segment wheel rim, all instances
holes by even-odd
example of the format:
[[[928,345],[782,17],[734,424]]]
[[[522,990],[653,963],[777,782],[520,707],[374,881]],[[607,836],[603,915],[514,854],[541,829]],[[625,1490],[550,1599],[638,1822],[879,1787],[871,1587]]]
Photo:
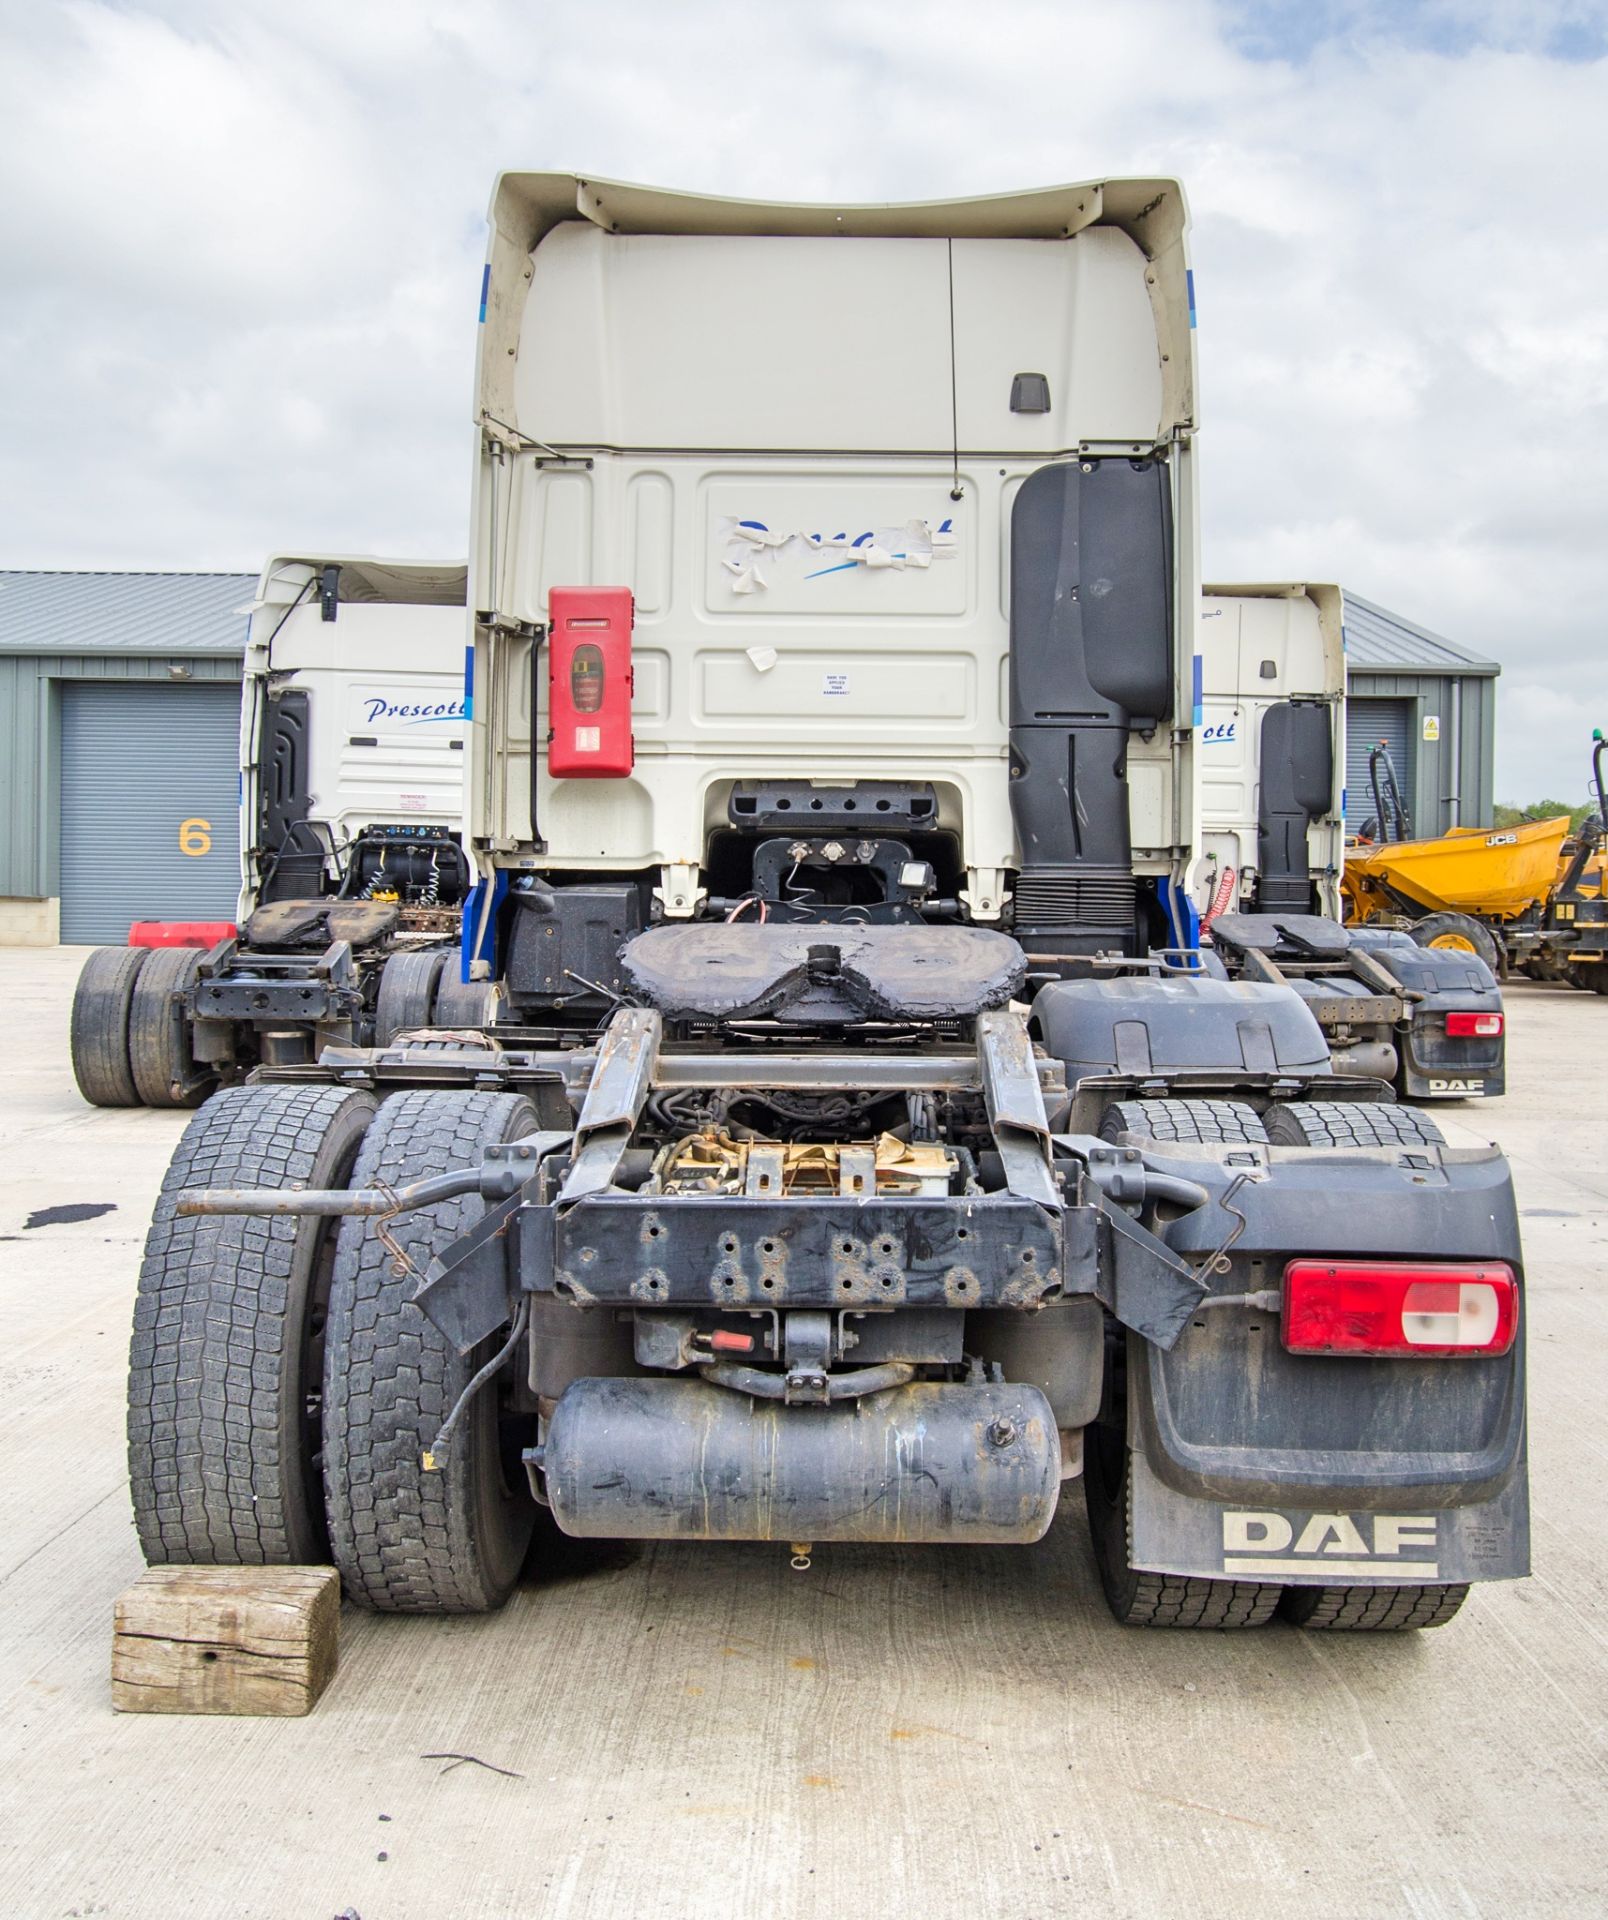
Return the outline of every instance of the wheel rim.
[[[333,1216],[316,1219],[314,1248],[300,1351],[301,1453],[307,1486],[318,1515],[318,1528],[327,1551],[327,1523],[322,1495],[323,1482],[324,1370],[326,1337],[339,1219]],[[349,1183],[361,1145],[361,1134],[339,1163],[332,1184],[342,1189]]]
[[[1474,954],[1478,954],[1478,949],[1473,941],[1466,935],[1460,932],[1450,931],[1436,935],[1428,944],[1433,949],[1448,949]]]
[[[323,1460],[323,1379],[325,1340],[336,1239],[336,1221],[332,1219],[319,1221],[306,1325],[302,1343],[301,1446],[304,1469],[309,1489],[322,1488]]]

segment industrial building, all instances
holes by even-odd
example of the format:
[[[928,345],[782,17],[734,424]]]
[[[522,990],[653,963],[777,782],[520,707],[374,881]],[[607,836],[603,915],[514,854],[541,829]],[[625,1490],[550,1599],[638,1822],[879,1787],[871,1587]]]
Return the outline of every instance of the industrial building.
[[[1344,595],[1347,684],[1346,822],[1353,833],[1376,813],[1369,777],[1369,753],[1381,743],[1387,745],[1415,836],[1434,837],[1455,826],[1489,826],[1493,808],[1496,681],[1500,667],[1347,590]]]
[[[0,942],[118,944],[136,918],[229,920],[238,891],[238,704],[247,611],[257,576],[241,573],[3,571],[0,585]],[[1347,822],[1356,829],[1374,813],[1367,766],[1371,747],[1386,742],[1416,831],[1431,834],[1492,818],[1496,665],[1349,591],[1345,597],[1348,682]]]
[[[238,895],[239,693],[247,610],[258,584],[253,573],[0,572],[0,943],[123,943],[135,918],[232,920]]]

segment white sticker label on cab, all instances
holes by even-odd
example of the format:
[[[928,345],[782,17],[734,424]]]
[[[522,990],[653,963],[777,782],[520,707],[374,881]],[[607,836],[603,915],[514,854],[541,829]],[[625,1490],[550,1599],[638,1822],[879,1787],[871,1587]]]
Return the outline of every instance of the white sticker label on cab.
[[[1435,1554],[1439,1525],[1436,1515],[1316,1513],[1294,1519],[1279,1512],[1228,1511],[1222,1517],[1224,1575],[1275,1577],[1296,1573],[1321,1574],[1336,1581],[1388,1572],[1410,1575],[1413,1581],[1435,1582],[1439,1575]]]

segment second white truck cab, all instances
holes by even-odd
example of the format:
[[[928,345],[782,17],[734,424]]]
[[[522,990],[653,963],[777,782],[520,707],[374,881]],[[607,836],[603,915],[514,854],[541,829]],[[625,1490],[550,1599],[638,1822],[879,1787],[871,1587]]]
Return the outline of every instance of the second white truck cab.
[[[350,556],[275,556],[265,566],[249,623],[241,719],[242,857],[241,923],[262,901],[341,891],[361,898],[392,891],[404,907],[456,903],[463,893],[459,852],[468,718],[464,563],[400,561]]]
[[[1192,896],[1202,918],[1259,902],[1264,879],[1283,883],[1285,897],[1275,903],[1285,909],[1341,918],[1339,881],[1344,859],[1345,667],[1341,589],[1331,583],[1208,584],[1203,590],[1197,648],[1200,696],[1196,740],[1199,775],[1199,853]]]
[[[468,733],[465,564],[304,553],[269,558],[249,612],[240,730],[242,864],[237,926],[144,928],[145,945],[95,950],[83,969],[73,1005],[72,1054],[80,1091],[98,1105],[192,1106],[259,1066],[311,1060],[325,1044],[376,1038],[444,1016],[448,1025],[480,1011],[457,1003],[454,957],[469,871],[461,840]]]

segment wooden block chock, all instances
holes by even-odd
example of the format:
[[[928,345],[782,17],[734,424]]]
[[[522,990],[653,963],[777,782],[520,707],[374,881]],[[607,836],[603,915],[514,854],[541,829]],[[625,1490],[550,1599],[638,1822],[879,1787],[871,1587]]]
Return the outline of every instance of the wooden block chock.
[[[112,1706],[120,1712],[289,1716],[307,1715],[335,1673],[338,1658],[339,1576],[329,1567],[166,1566],[150,1569],[121,1596],[116,1605],[112,1662]]]

